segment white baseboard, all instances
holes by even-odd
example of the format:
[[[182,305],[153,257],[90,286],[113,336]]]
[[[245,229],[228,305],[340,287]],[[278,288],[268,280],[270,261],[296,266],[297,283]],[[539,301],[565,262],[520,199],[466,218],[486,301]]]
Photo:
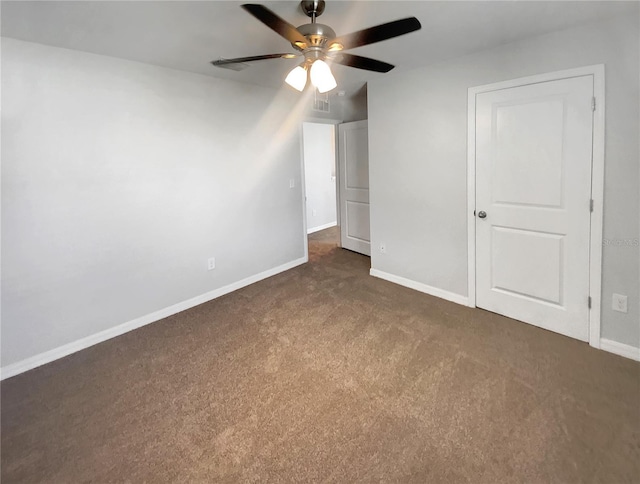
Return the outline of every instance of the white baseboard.
[[[333,222],[312,228],[308,228],[307,233],[308,234],[314,233],[328,228],[333,227],[337,225],[336,221]]]
[[[440,298],[459,304],[467,306],[468,304],[468,298],[464,296],[418,282],[399,276],[391,274],[376,269],[370,268],[370,275],[382,279]]]
[[[640,361],[640,348],[634,347],[630,345],[625,344],[611,340],[600,338],[600,349],[621,356],[637,361]]]
[[[409,288],[463,305],[468,305],[468,298],[460,295],[421,283],[372,268],[370,271],[371,276],[386,280]],[[601,338],[599,341],[599,346],[593,345],[596,348],[624,357],[640,362],[640,348],[607,339]]]
[[[0,380],[6,379],[64,357],[94,345],[170,316],[214,299],[290,269],[307,262],[309,258],[304,257],[246,278],[236,282],[154,312],[100,332],[6,366],[0,369]]]

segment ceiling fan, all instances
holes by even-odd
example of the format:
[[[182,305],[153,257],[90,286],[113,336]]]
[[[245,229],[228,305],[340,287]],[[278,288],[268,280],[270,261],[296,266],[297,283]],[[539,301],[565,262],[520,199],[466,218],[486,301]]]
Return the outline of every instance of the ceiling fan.
[[[213,66],[235,69],[247,62],[279,58],[289,59],[303,57],[302,63],[289,72],[285,81],[300,92],[306,87],[308,75],[312,84],[321,93],[330,91],[337,85],[328,63],[334,63],[366,70],[385,73],[393,69],[394,65],[378,60],[346,53],[342,51],[386,40],[421,29],[421,25],[417,18],[411,17],[389,22],[345,35],[339,36],[328,26],[316,22],[317,17],[323,13],[325,8],[325,0],[304,0],[300,2],[301,10],[311,19],[311,23],[295,27],[262,5],[256,4],[243,4],[242,8],[290,42],[297,53],[281,53],[212,61]]]

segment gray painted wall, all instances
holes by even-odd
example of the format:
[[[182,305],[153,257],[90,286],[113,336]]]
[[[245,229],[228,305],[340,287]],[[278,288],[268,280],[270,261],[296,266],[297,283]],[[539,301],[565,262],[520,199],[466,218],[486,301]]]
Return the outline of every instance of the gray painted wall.
[[[343,98],[342,104],[343,118],[344,122],[348,122],[364,120],[368,119],[367,104],[367,86],[366,84],[351,96]]]
[[[466,167],[467,147],[467,89],[471,87],[531,75],[596,64],[606,64],[606,145],[604,237],[610,240],[633,240],[639,237],[639,64],[639,27],[636,15],[540,36],[369,83],[368,92],[372,258],[372,268],[463,296],[467,295]],[[640,254],[637,246],[609,246],[603,251],[602,337],[640,348],[639,278]],[[614,292],[628,295],[628,314],[611,311],[611,297]],[[387,254],[381,254],[376,249],[384,240]]]
[[[110,58],[3,38],[2,49],[2,367],[9,365],[303,257],[300,139],[300,110],[296,94]],[[207,272],[207,258],[217,258],[217,269]],[[289,189],[289,179],[295,179],[295,189]]]
[[[345,122],[349,122],[367,119],[367,92],[366,85],[354,93],[343,97],[336,95],[339,88],[331,92],[329,96],[330,104],[330,113],[314,111],[311,108],[313,104],[313,95],[306,92],[303,96],[306,100],[305,102],[309,108],[308,117],[317,119],[338,120]]]

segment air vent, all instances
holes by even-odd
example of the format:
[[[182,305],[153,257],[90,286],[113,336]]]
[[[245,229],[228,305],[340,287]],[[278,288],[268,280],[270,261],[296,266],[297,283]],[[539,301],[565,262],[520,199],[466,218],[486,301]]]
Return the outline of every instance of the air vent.
[[[329,97],[328,93],[320,94],[316,89],[312,109],[312,111],[330,113],[330,106]]]

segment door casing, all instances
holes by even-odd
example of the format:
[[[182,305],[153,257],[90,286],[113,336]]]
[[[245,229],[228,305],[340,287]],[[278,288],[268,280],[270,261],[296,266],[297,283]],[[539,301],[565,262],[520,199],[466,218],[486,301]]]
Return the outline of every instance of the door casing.
[[[594,85],[595,109],[593,119],[593,141],[591,197],[593,201],[593,210],[591,214],[589,270],[589,289],[591,300],[591,306],[589,312],[589,343],[592,347],[600,348],[601,291],[602,283],[603,202],[604,194],[605,91],[605,66],[601,64],[542,74],[474,87],[468,89],[468,121],[467,192],[468,270],[468,305],[476,308],[476,218],[474,213],[476,208],[476,96],[480,93],[581,76],[593,76]]]

